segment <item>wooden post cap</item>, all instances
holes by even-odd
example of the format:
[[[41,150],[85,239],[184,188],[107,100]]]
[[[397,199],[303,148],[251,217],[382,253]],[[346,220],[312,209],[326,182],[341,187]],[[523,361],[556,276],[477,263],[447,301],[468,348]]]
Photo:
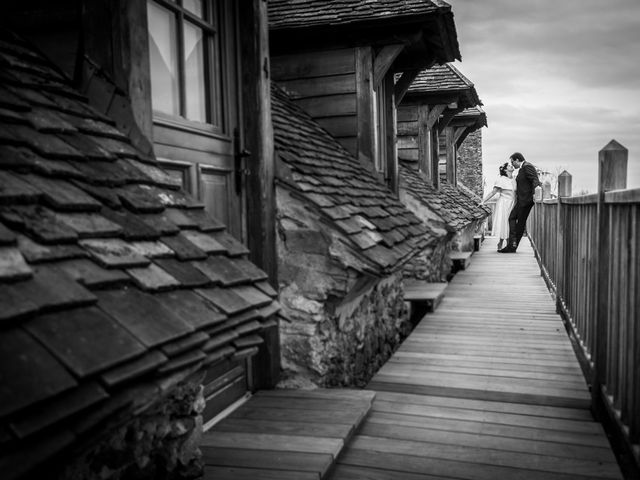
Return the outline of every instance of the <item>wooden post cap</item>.
[[[558,177],[558,197],[568,197],[572,196],[572,176],[565,169]]]
[[[598,184],[599,191],[607,191],[626,188],[627,180],[627,172],[628,150],[615,140],[611,140],[604,148],[599,151]]]

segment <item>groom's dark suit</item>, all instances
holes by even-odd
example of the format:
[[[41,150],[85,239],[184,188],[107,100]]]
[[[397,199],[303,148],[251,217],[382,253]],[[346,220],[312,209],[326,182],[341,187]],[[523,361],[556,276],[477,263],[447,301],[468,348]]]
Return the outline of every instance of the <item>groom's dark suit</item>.
[[[509,228],[510,232],[508,246],[516,249],[523,235],[529,213],[534,204],[534,195],[535,187],[541,185],[535,168],[531,163],[524,161],[520,167],[516,179],[516,200],[513,208],[509,216]]]

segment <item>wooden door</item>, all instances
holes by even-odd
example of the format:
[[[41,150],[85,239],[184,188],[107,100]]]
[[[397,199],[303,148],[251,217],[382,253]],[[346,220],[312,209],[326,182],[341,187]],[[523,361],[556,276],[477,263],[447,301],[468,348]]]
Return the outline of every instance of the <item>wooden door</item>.
[[[148,13],[152,99],[154,114],[153,136],[156,155],[164,168],[176,175],[183,183],[184,188],[204,202],[206,210],[224,223],[236,238],[245,241],[245,221],[242,182],[237,177],[241,171],[237,154],[241,149],[239,142],[242,136],[238,84],[238,47],[236,39],[236,9],[233,1],[183,0],[179,2],[169,2],[162,0],[147,0]]]
[[[242,124],[239,85],[240,74],[237,35],[237,6],[233,0],[147,0],[149,38],[149,51],[153,114],[153,136],[155,153],[162,166],[182,183],[184,189],[196,196],[203,202],[207,211],[227,226],[230,233],[246,244],[246,226],[244,184],[241,174]],[[204,413],[206,422],[251,390],[248,362],[244,359],[225,361],[211,366],[205,379],[205,391],[207,407]]]

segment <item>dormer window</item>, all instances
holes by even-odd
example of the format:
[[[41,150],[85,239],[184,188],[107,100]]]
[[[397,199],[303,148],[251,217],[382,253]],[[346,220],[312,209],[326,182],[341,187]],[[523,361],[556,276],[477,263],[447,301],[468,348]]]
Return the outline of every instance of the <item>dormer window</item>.
[[[216,8],[213,2],[204,0],[148,0],[147,4],[149,37],[151,89],[153,110],[156,115],[181,118],[189,121],[221,126],[222,103],[219,95],[220,87],[219,50]]]

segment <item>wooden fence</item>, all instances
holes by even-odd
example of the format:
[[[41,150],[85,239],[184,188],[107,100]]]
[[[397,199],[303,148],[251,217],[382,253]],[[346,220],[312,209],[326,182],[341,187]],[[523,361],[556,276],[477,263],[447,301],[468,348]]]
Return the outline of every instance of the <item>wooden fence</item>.
[[[536,204],[529,219],[527,230],[547,282],[556,295],[558,311],[563,317],[569,333],[574,338],[577,353],[591,387],[594,412],[612,427],[614,435],[639,467],[640,463],[640,244],[640,189],[626,189],[627,149],[613,140],[598,153],[599,193],[575,197],[571,197],[571,176],[565,171],[558,177],[558,198],[545,198]]]

